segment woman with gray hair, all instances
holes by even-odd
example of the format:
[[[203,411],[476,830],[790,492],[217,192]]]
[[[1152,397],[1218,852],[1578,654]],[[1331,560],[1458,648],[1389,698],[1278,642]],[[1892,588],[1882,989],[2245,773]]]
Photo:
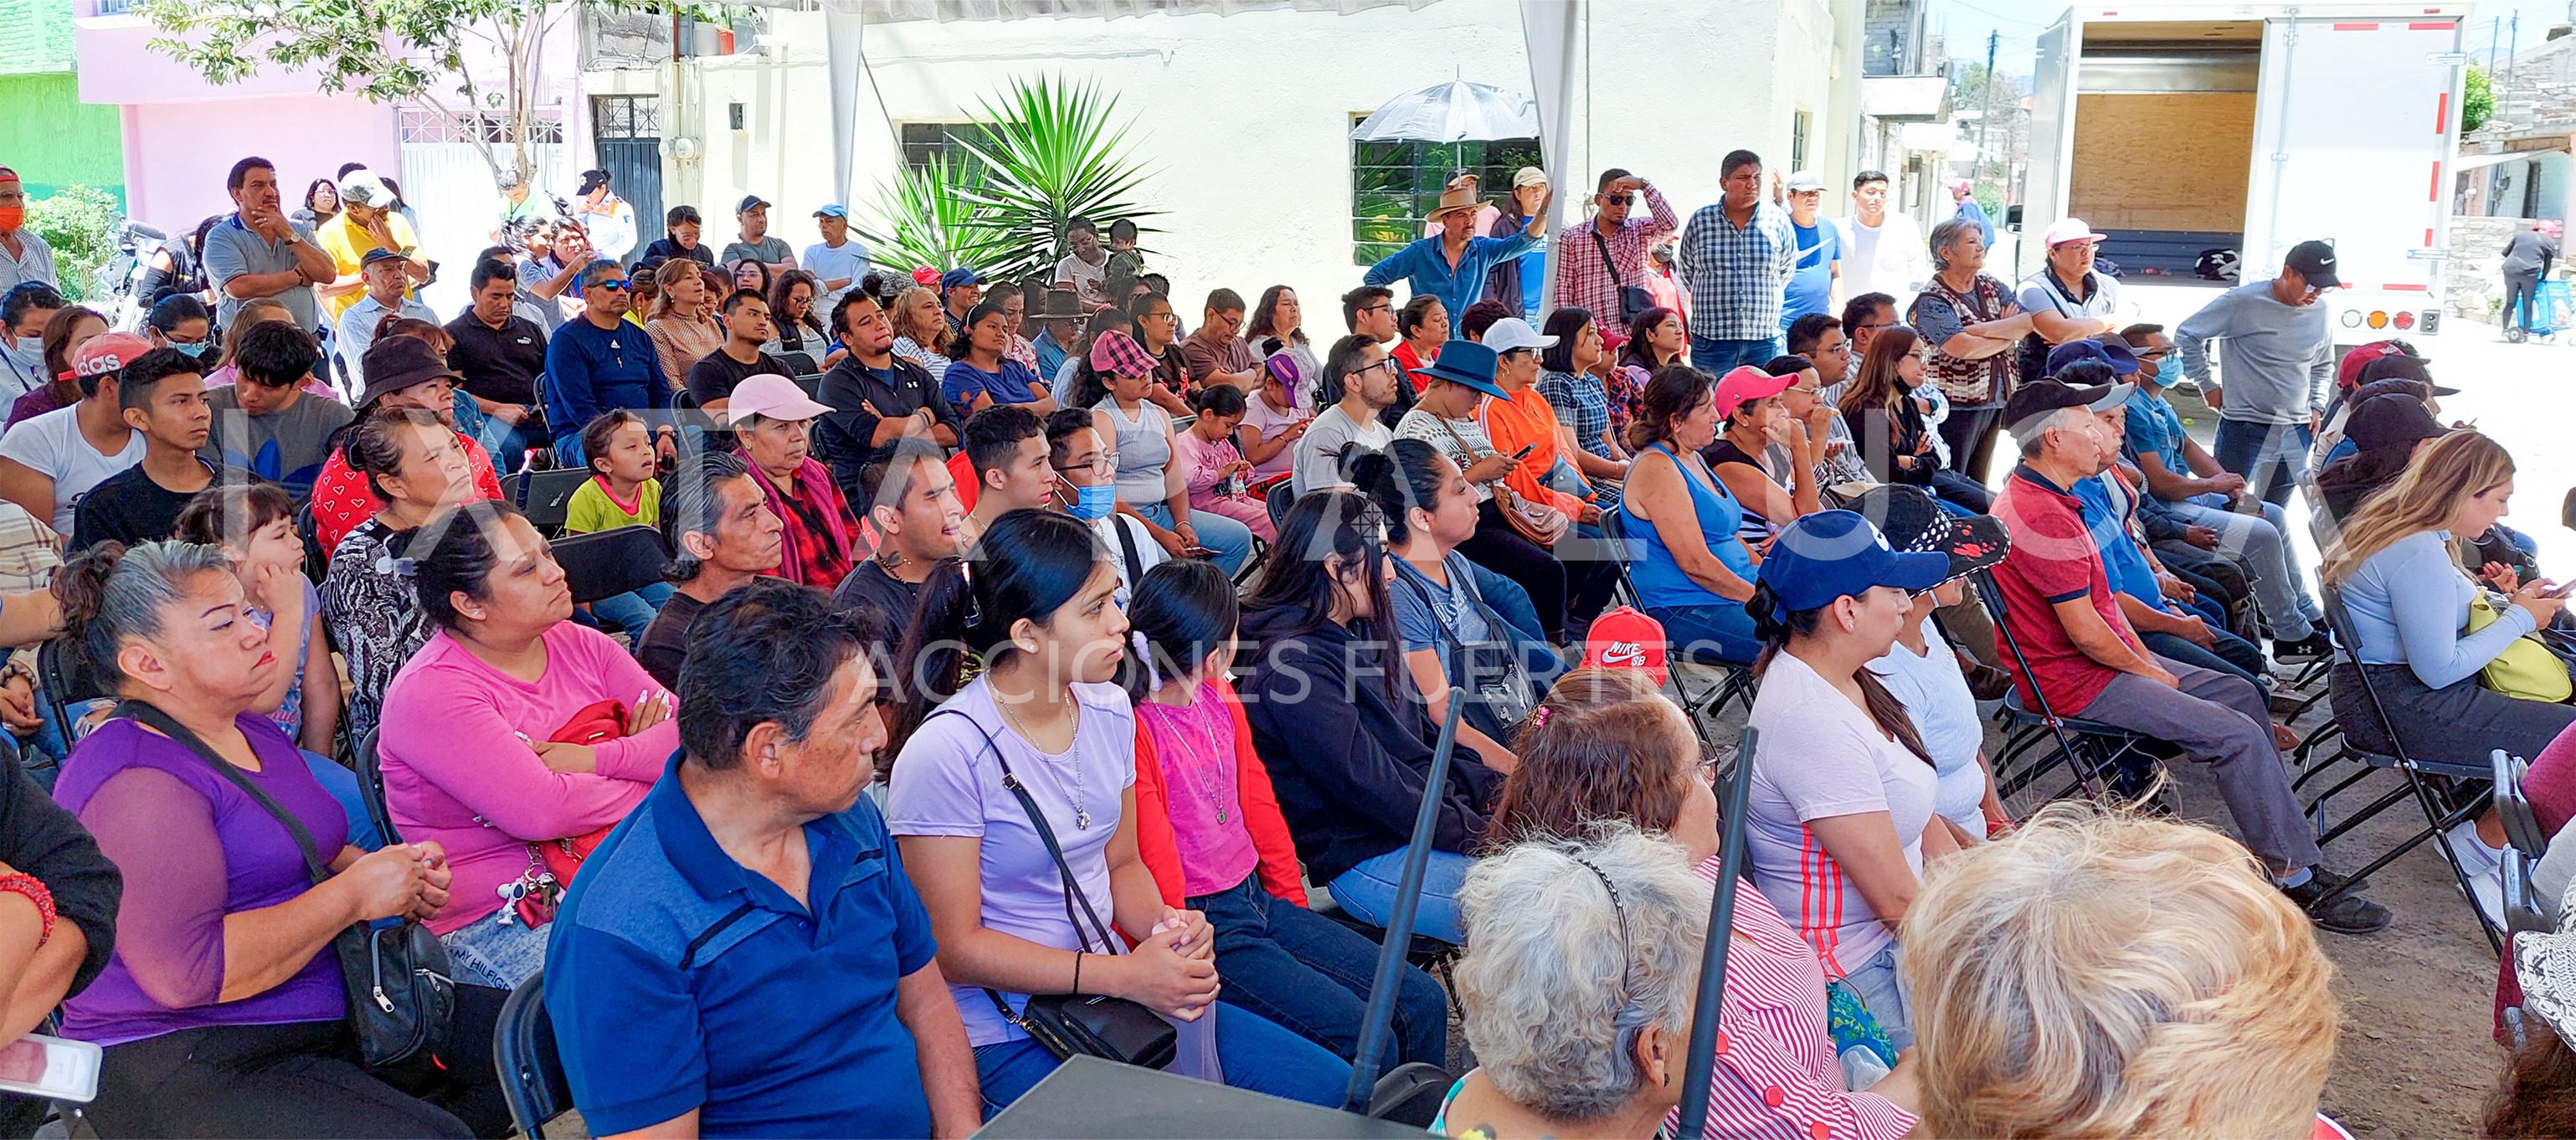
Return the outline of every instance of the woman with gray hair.
[[[1581,841],[1532,840],[1482,859],[1468,874],[1460,895],[1469,950],[1453,972],[1467,1037],[1481,1064],[1453,1087],[1432,1130],[1447,1135],[1474,1134],[1504,1140],[1519,1137],[1640,1137],[1653,1135],[1680,1098],[1711,896],[1681,847],[1620,823],[1604,825]]]
[[[1906,318],[1927,347],[1928,371],[1952,407],[1939,429],[1950,453],[1950,468],[1984,482],[1999,429],[1999,413],[2012,388],[2016,344],[2033,331],[2030,317],[2014,303],[2012,288],[1982,271],[1987,253],[1979,228],[1956,216],[1933,227],[1928,243],[1936,271],[1910,306]]]
[[[358,1066],[333,938],[354,922],[429,917],[448,901],[450,873],[437,843],[399,844],[371,853],[347,844],[348,818],[282,731],[255,710],[282,666],[261,626],[247,619],[245,593],[220,547],[165,540],[129,548],[106,542],[66,564],[53,586],[85,667],[135,710],[88,735],[65,762],[54,797],[79,818],[126,877],[113,954],[97,981],[66,1005],[63,1034],[104,1047],[100,1095],[89,1109],[103,1134],[122,1136],[284,1135],[405,1136],[497,1135],[508,1123],[486,1055],[503,992],[461,985],[443,1071],[429,1087],[398,1090]],[[319,883],[307,868],[318,861],[329,869]]]

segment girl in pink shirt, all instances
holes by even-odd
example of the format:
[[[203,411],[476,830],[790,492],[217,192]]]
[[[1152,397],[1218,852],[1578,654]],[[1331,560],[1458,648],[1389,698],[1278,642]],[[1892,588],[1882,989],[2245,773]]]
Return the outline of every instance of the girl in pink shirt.
[[[1240,521],[1265,542],[1275,541],[1275,530],[1263,501],[1242,488],[1253,478],[1253,465],[1243,457],[1236,442],[1235,429],[1246,418],[1247,400],[1241,389],[1212,384],[1193,397],[1197,415],[1189,429],[1174,434],[1174,462],[1182,472],[1192,508]]]
[[[620,821],[640,801],[679,744],[669,694],[610,638],[570,621],[571,594],[562,571],[531,524],[504,503],[483,501],[452,509],[432,521],[393,572],[413,575],[422,605],[439,630],[397,674],[386,694],[377,748],[388,812],[404,839],[441,841],[455,874],[447,903],[428,924],[449,945],[460,981],[512,989],[541,967],[553,902],[562,885],[548,877],[538,845],[597,832]]]

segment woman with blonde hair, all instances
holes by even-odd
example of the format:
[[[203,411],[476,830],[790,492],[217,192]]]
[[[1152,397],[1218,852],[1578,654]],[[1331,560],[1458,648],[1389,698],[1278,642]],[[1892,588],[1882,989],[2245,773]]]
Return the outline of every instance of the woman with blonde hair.
[[[1921,1131],[1928,1136],[2297,1138],[2344,1135],[2317,1112],[2338,1032],[2332,973],[2308,919],[2235,840],[2197,825],[2105,814],[2062,802],[2043,811],[2013,835],[1957,854],[1926,881],[1900,930],[1920,1052]]]
[[[896,296],[889,318],[896,337],[893,347],[894,354],[921,366],[933,377],[945,377],[956,353],[963,351],[954,343],[956,338],[944,315],[944,308],[937,293],[927,287],[913,286],[904,289]]]
[[[673,392],[685,391],[688,371],[701,359],[724,346],[726,336],[721,325],[703,314],[711,293],[702,266],[688,258],[674,258],[663,263],[652,276],[658,288],[643,326],[653,342],[666,380]]]
[[[2349,660],[2336,665],[2329,685],[2336,718],[2354,744],[2372,751],[2483,769],[2494,749],[2533,759],[2576,720],[2576,706],[2510,696],[2480,684],[2482,671],[2525,635],[2548,626],[2566,604],[2543,581],[2523,582],[2501,566],[2488,566],[2486,580],[2507,597],[2492,596],[2460,569],[2456,547],[2488,530],[2504,515],[2514,488],[2515,464],[2501,445],[2474,430],[2454,430],[2425,447],[2392,486],[2367,500],[2345,520],[2339,539],[2324,552],[2322,579],[2356,637]],[[2479,905],[2491,917],[2501,920],[2499,867],[2506,836],[2491,811],[2485,818],[2453,828],[2444,839],[2478,886]],[[2545,828],[2555,830],[2576,810],[2575,771],[2562,794],[2555,763],[2532,770],[2529,788]],[[2390,741],[2360,684],[2364,675],[2403,740]]]

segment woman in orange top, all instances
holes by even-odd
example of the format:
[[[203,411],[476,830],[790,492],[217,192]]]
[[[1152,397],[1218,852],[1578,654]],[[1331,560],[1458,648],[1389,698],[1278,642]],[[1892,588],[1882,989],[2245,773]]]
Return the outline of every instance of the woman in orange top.
[[[1578,628],[1600,610],[1617,578],[1613,563],[1595,546],[1603,503],[1598,489],[1583,477],[1566,454],[1554,408],[1536,386],[1542,371],[1540,350],[1553,346],[1558,338],[1539,334],[1520,318],[1503,318],[1487,328],[1481,343],[1496,352],[1495,382],[1507,396],[1485,399],[1475,416],[1496,451],[1519,460],[1502,480],[1520,499],[1552,503],[1577,524],[1553,549],[1567,569],[1567,621]]]

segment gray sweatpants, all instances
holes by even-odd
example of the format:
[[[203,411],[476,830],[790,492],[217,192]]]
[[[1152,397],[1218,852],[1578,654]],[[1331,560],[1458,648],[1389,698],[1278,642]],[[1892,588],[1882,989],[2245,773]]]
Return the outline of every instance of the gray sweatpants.
[[[2208,765],[2246,846],[2278,876],[2321,863],[2321,851],[2292,791],[2287,768],[2271,734],[2267,697],[2246,679],[2157,656],[2155,661],[2179,680],[2178,690],[2132,674],[2121,674],[2079,715],[2173,743]]]

